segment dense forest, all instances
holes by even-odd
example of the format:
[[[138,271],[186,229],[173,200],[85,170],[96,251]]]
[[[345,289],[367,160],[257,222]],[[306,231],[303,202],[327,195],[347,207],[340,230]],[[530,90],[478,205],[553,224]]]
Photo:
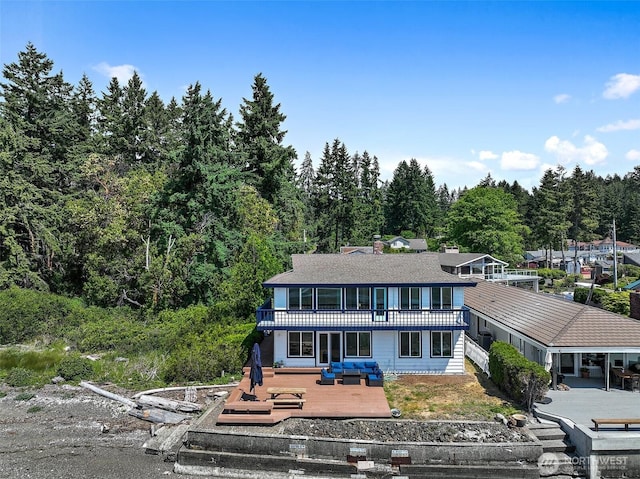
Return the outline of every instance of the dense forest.
[[[399,163],[391,179],[382,182],[378,158],[370,152],[350,152],[340,139],[327,140],[320,159],[301,155],[286,143],[285,116],[261,73],[253,78],[251,98],[243,98],[236,116],[225,108],[222,101],[197,81],[188,87],[184,97],[163,102],[157,92],[147,93],[137,73],[123,86],[113,77],[105,92],[96,93],[87,75],[74,85],[54,70],[54,62],[29,43],[14,62],[4,66],[0,92],[0,290],[13,286],[82,298],[85,304],[103,307],[124,306],[152,312],[201,305],[214,307],[220,316],[248,319],[264,298],[261,282],[286,268],[291,252],[336,252],[341,245],[369,245],[374,234],[426,237],[432,249],[445,242],[458,244],[463,251],[488,252],[515,265],[527,249],[559,249],[569,241],[584,241],[609,235],[613,218],[618,222],[618,239],[640,244],[640,165],[625,175],[602,178],[577,166],[570,172],[559,166],[546,172],[531,193],[517,183],[495,182],[490,175],[472,188],[449,190],[446,184],[436,186],[432,173],[413,159]]]

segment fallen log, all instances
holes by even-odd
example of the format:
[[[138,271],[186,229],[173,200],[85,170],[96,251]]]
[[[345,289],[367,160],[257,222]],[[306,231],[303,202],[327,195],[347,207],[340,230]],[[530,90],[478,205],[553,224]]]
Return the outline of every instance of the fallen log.
[[[111,392],[107,391],[85,381],[81,381],[80,386],[90,390],[98,394],[108,398],[122,403],[128,406],[133,408],[137,407],[136,402],[124,397]]]
[[[128,411],[128,414],[137,418],[155,423],[172,424],[178,424],[192,417],[189,416],[159,409],[153,408],[139,409],[135,408]]]
[[[147,406],[163,409],[175,412],[179,411],[182,412],[197,412],[201,411],[201,406],[196,403],[185,401],[172,400],[160,397],[148,395],[142,395],[137,399],[137,403],[142,407]]]

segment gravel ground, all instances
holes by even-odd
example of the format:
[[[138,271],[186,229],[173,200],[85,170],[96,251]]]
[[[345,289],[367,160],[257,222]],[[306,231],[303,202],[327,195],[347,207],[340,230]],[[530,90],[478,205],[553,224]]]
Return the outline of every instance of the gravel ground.
[[[188,479],[196,477],[173,474],[173,462],[164,462],[162,456],[146,454],[142,446],[150,437],[150,423],[128,415],[126,406],[80,387],[67,385],[49,385],[34,391],[0,387],[0,392],[7,394],[0,399],[0,477],[4,479],[99,479],[111,478],[124,479],[151,479],[172,476]],[[514,442],[530,440],[519,428],[510,429],[499,423],[447,422],[430,422],[395,420],[325,420],[291,419],[273,426],[214,426],[250,435],[256,432],[268,434],[284,434],[383,441],[454,442]],[[223,400],[217,400],[217,404],[210,404],[214,400],[202,394],[198,397],[202,405],[222,409]],[[18,400],[19,395],[25,393],[36,394],[32,399]],[[128,398],[132,393],[104,387]]]
[[[4,479],[53,479],[57,478],[74,479],[110,478],[127,479],[151,479],[170,476],[185,478],[192,476],[173,475],[173,463],[163,461],[163,457],[145,454],[142,444],[150,437],[150,423],[132,417],[127,414],[127,407],[81,388],[67,385],[50,385],[34,391],[5,388],[0,389],[6,396],[0,399],[0,476]],[[20,393],[32,393],[36,396],[29,400],[15,400]],[[106,426],[109,432],[103,432]]]

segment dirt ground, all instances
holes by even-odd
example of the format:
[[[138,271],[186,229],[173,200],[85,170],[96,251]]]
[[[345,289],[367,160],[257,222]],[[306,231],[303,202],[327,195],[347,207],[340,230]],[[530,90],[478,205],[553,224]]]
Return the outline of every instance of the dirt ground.
[[[79,387],[64,385],[48,385],[41,389],[31,390],[0,388],[7,395],[0,399],[0,477],[7,479],[52,479],[56,478],[75,479],[109,478],[128,479],[154,479],[173,475],[173,462],[165,462],[161,456],[146,454],[142,446],[150,437],[150,423],[135,418],[127,414],[127,407]],[[32,399],[19,400],[21,394],[36,394]],[[183,478],[192,476],[174,475]]]

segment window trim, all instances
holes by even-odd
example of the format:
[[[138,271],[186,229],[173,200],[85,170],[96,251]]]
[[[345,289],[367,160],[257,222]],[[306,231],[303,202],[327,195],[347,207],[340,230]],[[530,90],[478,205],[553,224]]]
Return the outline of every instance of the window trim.
[[[343,305],[342,303],[342,299],[343,294],[342,293],[343,289],[334,287],[323,287],[321,288],[316,288],[315,290],[316,306],[316,310],[331,311],[335,311],[342,310]],[[320,302],[320,290],[326,290],[337,291],[337,298],[338,302],[337,307],[327,308],[321,307]]]
[[[453,331],[446,330],[448,331],[431,331],[431,342],[430,353],[432,358],[451,358],[454,356],[453,337]],[[449,355],[445,355],[442,353],[444,349],[443,346],[444,344],[443,337],[445,333],[449,335],[449,347],[450,353]],[[434,339],[435,336],[439,336],[439,340],[441,353],[440,355],[434,355],[434,345],[436,342]]]
[[[362,310],[367,311],[371,310],[371,287],[355,287],[347,287],[343,288],[344,296],[344,309],[348,311],[353,311]],[[355,308],[349,306],[348,301],[348,290],[355,290],[356,299],[356,303],[357,303]],[[366,307],[361,307],[362,302],[361,299],[361,290],[367,290],[367,303]]]
[[[454,300],[453,287],[448,286],[446,287],[431,287],[430,298],[431,302],[430,307],[435,310],[452,310],[454,306]],[[450,304],[444,306],[443,296],[443,292],[445,289],[450,291]],[[434,299],[436,291],[439,293],[437,297],[438,301],[437,305],[435,304]]]
[[[287,311],[309,311],[314,309],[314,289],[309,287],[296,287],[292,288],[287,288]],[[303,304],[303,290],[310,290],[310,295],[311,303],[307,308]],[[292,291],[297,290],[297,298],[299,305],[298,307],[291,307],[291,301]]]
[[[422,307],[422,288],[418,287],[400,287],[398,292],[399,298],[399,311],[420,311]],[[403,307],[403,290],[406,290],[408,294],[408,307]],[[412,300],[414,300],[412,290],[417,290],[417,301],[416,308],[413,307],[414,305]]]
[[[399,341],[398,348],[398,352],[399,358],[422,358],[422,335],[420,331],[399,331],[398,340]],[[408,342],[409,354],[407,355],[402,355],[402,335],[409,335],[409,344]],[[411,355],[412,347],[411,340],[413,335],[417,335],[418,345],[419,355]]]
[[[313,331],[287,331],[287,358],[315,358],[315,335]],[[291,355],[291,334],[297,334],[300,342],[300,355]],[[308,356],[303,353],[304,348],[303,347],[304,342],[302,336],[306,334],[311,334],[311,352]]]
[[[370,358],[373,356],[372,351],[372,335],[371,331],[346,331],[344,334],[344,349],[343,354],[345,358]],[[358,354],[354,356],[355,355],[348,355],[347,348],[347,336],[350,334],[355,334],[357,343],[356,347]],[[360,345],[360,334],[365,334],[369,336],[369,355],[361,355]]]

